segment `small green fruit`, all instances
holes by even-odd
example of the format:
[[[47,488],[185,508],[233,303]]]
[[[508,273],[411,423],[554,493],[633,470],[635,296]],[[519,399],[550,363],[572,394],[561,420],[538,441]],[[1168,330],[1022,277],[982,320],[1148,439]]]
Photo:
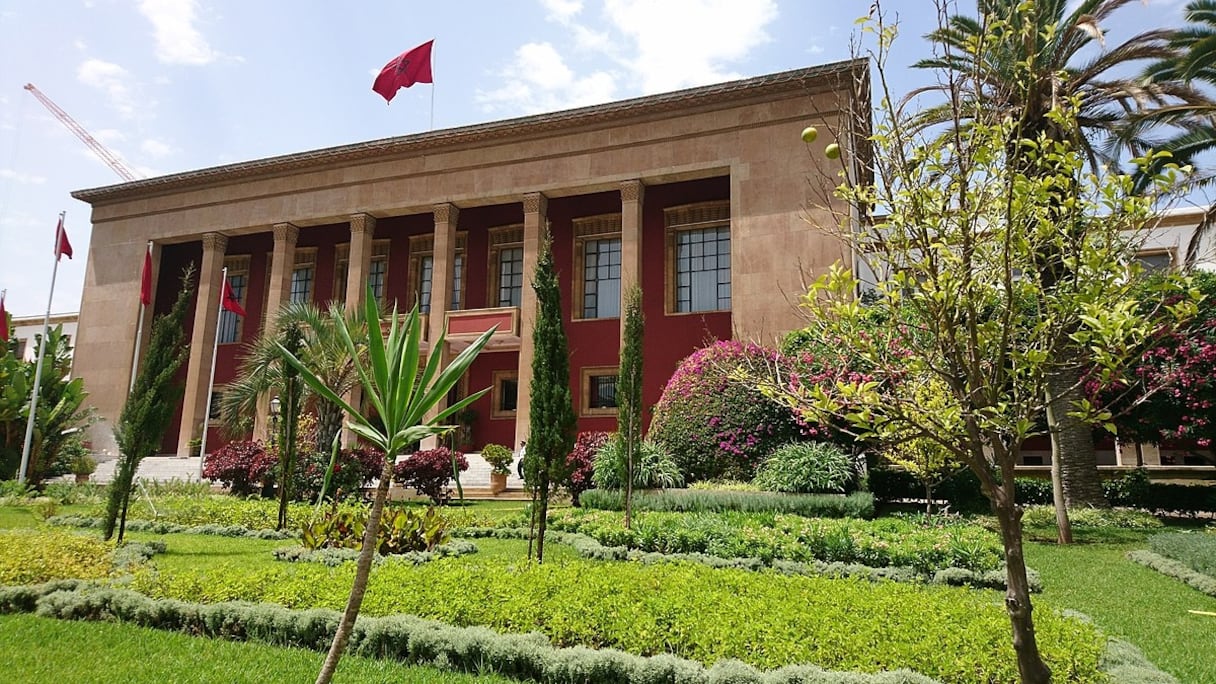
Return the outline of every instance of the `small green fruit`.
[[[834,160],[839,158],[841,153],[840,146],[836,143],[832,143],[827,145],[824,151],[826,157]]]
[[[801,139],[806,143],[811,143],[816,140],[818,133],[817,129],[812,126],[804,128],[801,134]]]

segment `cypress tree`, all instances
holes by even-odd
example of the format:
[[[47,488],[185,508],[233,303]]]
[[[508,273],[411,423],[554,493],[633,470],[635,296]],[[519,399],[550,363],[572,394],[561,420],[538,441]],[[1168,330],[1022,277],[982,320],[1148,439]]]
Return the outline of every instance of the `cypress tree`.
[[[140,462],[157,452],[183,392],[183,387],[176,377],[178,369],[185,362],[188,348],[185,342],[184,323],[193,287],[194,268],[191,263],[183,271],[179,294],[170,311],[154,320],[145,358],[139,370],[133,389],[125,403],[114,433],[120,455],[109,491],[103,531],[106,541],[114,535],[116,523],[118,527],[118,541],[122,542],[132,483]]]
[[[622,441],[624,459],[625,507],[625,528],[631,528],[632,492],[636,466],[640,456],[642,436],[642,386],[643,370],[642,343],[644,320],[640,287],[635,284],[627,290],[625,301],[623,346],[620,357],[617,391],[619,437]]]
[[[530,426],[525,459],[525,480],[537,490],[534,511],[539,505],[536,551],[537,562],[542,562],[547,511],[552,484],[563,480],[566,474],[566,460],[574,444],[576,417],[571,397],[568,346],[561,318],[560,299],[557,276],[551,250],[551,239],[546,229],[542,239],[532,285],[539,301],[533,334],[534,355],[530,388]]]

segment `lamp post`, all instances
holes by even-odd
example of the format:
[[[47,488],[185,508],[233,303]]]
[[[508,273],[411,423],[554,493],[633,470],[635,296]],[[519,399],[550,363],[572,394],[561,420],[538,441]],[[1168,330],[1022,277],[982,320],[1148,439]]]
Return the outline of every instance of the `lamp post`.
[[[270,442],[271,446],[275,446],[277,439],[277,426],[281,408],[281,402],[278,396],[274,396],[270,401],[269,407],[270,409],[271,427]]]

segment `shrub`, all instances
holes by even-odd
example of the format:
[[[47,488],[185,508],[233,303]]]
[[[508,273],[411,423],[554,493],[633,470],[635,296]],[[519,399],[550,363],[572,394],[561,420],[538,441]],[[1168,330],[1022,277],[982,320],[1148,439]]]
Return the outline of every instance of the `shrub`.
[[[1179,532],[1159,534],[1149,537],[1147,541],[1150,549],[1156,553],[1181,562],[1197,572],[1210,576],[1216,582],[1216,536],[1208,534]]]
[[[732,381],[728,374],[739,365],[787,363],[776,351],[736,341],[720,341],[693,353],[681,362],[667,384],[655,409],[648,436],[670,452],[687,482],[726,476],[750,481],[764,456],[781,444],[798,439],[803,433],[803,428],[790,409],[762,396],[758,390],[746,383]]]
[[[784,513],[810,517],[840,518],[844,517],[871,518],[874,514],[874,498],[869,492],[857,492],[847,496],[829,495],[791,495],[766,492],[684,489],[668,489],[670,490],[634,493],[633,504],[635,510],[695,513],[732,511],[763,513]],[[623,511],[623,494],[618,490],[605,490],[595,489],[582,493],[582,507],[590,509]]]
[[[491,467],[493,472],[497,474],[509,474],[511,466],[514,460],[514,453],[508,448],[498,444],[487,444],[481,451],[481,456]]]
[[[634,489],[666,489],[683,485],[684,481],[678,467],[672,457],[663,447],[651,440],[644,440],[641,445],[639,462],[634,464]],[[623,443],[619,438],[613,438],[604,443],[595,453],[593,482],[598,489],[623,489],[623,477],[625,470]]]
[[[751,482],[726,479],[718,479],[716,480],[710,480],[694,482],[688,484],[688,489],[695,490],[718,491],[747,492],[758,492],[763,491],[760,487]]]
[[[580,494],[593,486],[594,460],[598,451],[603,445],[612,441],[610,433],[599,431],[581,432],[577,435],[573,449],[566,459],[568,478],[564,484],[571,496],[573,505],[580,506]]]
[[[431,551],[448,540],[448,522],[436,508],[430,507],[424,512],[400,508],[386,509],[382,515],[376,542],[376,551],[381,555],[403,554],[408,552]],[[370,512],[368,507],[356,505],[333,505],[320,516],[302,526],[301,537],[303,546],[308,550],[329,549],[360,549]]]
[[[765,490],[792,493],[805,493],[846,492],[855,485],[856,473],[853,457],[834,444],[814,442],[795,442],[780,446],[762,464],[753,482]]]
[[[1078,508],[1068,510],[1071,526],[1085,528],[1128,529],[1152,529],[1164,527],[1161,521],[1148,512],[1134,510]],[[1049,505],[1031,505],[1024,510],[1023,525],[1027,527],[1053,527],[1056,523],[1056,515],[1054,507]]]
[[[403,486],[412,488],[419,494],[427,496],[437,505],[443,505],[451,498],[448,486],[456,469],[462,472],[468,470],[468,461],[460,451],[454,452],[445,447],[438,447],[434,449],[418,451],[394,466],[394,480]]]
[[[252,529],[237,525],[227,525],[209,524],[189,526],[160,521],[138,520],[128,520],[126,527],[127,531],[146,532],[157,534],[187,534],[210,535],[271,540],[286,539],[293,537],[292,533],[271,529]],[[47,521],[53,525],[88,528],[101,528],[104,524],[105,518],[72,516],[57,516]]]
[[[0,585],[34,584],[60,579],[93,579],[106,577],[114,568],[111,556],[113,547],[94,537],[87,537],[60,530],[0,530]]]
[[[229,443],[212,453],[206,456],[202,474],[204,478],[223,483],[234,495],[245,496],[255,492],[255,488],[273,477],[273,471],[278,463],[275,455],[266,450],[261,441],[240,441]]]
[[[376,448],[342,448],[337,456],[326,497],[332,499],[361,498],[364,489],[381,474],[384,462],[384,454]],[[295,482],[291,493],[297,500],[316,501],[320,493],[331,457],[330,453],[309,450],[301,453],[295,476]]]

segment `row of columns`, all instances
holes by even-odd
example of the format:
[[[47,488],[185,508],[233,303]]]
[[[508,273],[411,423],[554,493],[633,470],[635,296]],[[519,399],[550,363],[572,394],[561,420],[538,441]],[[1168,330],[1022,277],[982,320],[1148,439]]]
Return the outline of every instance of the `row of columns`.
[[[218,298],[223,287],[222,276],[228,240],[223,234],[212,232],[202,236],[203,254],[199,275],[196,305],[177,450],[179,456],[189,456],[190,441],[198,437],[209,403],[208,386],[211,370],[211,354],[218,330]],[[515,448],[519,448],[526,439],[530,428],[529,409],[534,346],[531,333],[537,316],[537,298],[530,286],[547,222],[547,196],[536,191],[523,196],[524,223],[523,265],[525,280],[520,309],[520,338]],[[428,339],[437,341],[443,332],[453,290],[457,226],[460,209],[449,202],[433,205],[434,225],[433,264]],[[631,287],[640,282],[643,185],[638,179],[621,183],[621,291],[623,299]],[[263,324],[265,331],[274,333],[275,313],[288,300],[299,228],[289,222],[273,225],[274,245]],[[364,305],[376,219],[369,214],[361,213],[349,216],[350,238],[345,307],[350,312]],[[260,398],[254,433],[265,437],[269,397]],[[346,398],[356,407],[360,399],[357,392]],[[450,351],[445,346],[443,363],[448,363]],[[624,304],[622,300],[621,335],[623,331]]]

